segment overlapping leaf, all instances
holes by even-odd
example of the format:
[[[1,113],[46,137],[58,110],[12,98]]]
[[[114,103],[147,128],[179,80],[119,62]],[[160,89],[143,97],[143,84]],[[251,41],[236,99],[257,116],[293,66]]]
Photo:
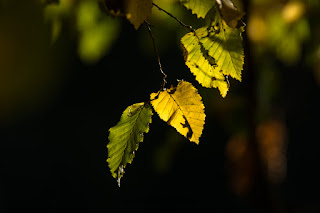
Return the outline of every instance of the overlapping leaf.
[[[228,91],[228,85],[222,72],[217,68],[217,64],[214,58],[210,57],[207,50],[203,46],[198,37],[197,34],[191,33],[186,34],[181,40],[184,51],[185,61],[186,65],[189,67],[190,71],[194,74],[197,81],[203,86],[209,88],[218,88],[222,96],[225,97]]]
[[[205,18],[205,17],[210,9],[215,5],[215,0],[180,0],[181,4],[183,4],[186,8],[191,10],[193,14],[196,14],[198,18]]]
[[[241,33],[243,32],[243,28],[235,29],[228,26],[221,18],[219,13],[216,13],[216,18],[210,26],[203,27],[193,32],[187,34],[180,40],[184,49],[185,60],[186,64],[194,75],[199,83],[205,87],[209,87],[218,88],[222,96],[225,97],[228,90],[228,82],[225,76],[230,76],[240,81],[241,81],[241,73],[244,62],[244,56]]]
[[[230,28],[236,28],[238,24],[238,23],[244,15],[245,13],[237,8],[231,0],[217,0],[222,18]]]
[[[109,142],[107,146],[108,150],[108,157],[107,161],[109,165],[111,173],[114,178],[118,178],[118,183],[120,187],[120,178],[122,177],[127,163],[131,163],[135,155],[135,152],[138,148],[140,142],[142,142],[144,137],[143,134],[149,132],[149,125],[151,122],[152,110],[150,105],[145,103],[138,103],[130,106],[126,108],[122,115],[120,120],[117,125],[109,129]]]
[[[158,114],[161,119],[165,121],[170,125],[174,127],[178,132],[187,138],[191,141],[198,144],[204,126],[205,120],[204,106],[202,102],[201,97],[191,83],[184,81],[179,81],[177,87],[172,87],[158,93],[153,93],[150,95],[151,103],[155,110]]]

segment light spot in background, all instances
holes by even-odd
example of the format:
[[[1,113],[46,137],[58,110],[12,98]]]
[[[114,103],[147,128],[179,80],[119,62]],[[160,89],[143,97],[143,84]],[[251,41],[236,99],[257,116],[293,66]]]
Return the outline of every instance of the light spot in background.
[[[254,42],[260,42],[265,40],[267,31],[267,27],[264,18],[259,15],[252,15],[249,20],[248,23],[247,28],[247,32],[250,39],[251,40]]]
[[[258,142],[260,154],[265,167],[266,167],[266,173],[269,181],[273,183],[280,183],[284,180],[286,176],[287,166],[286,154],[287,148],[287,136],[285,124],[280,120],[267,120],[259,125],[256,130],[256,134]]]
[[[240,195],[246,194],[251,188],[254,181],[254,167],[253,160],[252,156],[248,147],[248,140],[247,136],[241,133],[237,133],[231,137],[227,143],[226,148],[226,153],[227,161],[226,166],[228,174],[229,182],[231,188],[235,194]]]
[[[300,19],[302,15],[303,15],[305,11],[305,7],[303,3],[298,1],[290,1],[283,7],[282,14],[283,19],[288,23],[292,23]]]

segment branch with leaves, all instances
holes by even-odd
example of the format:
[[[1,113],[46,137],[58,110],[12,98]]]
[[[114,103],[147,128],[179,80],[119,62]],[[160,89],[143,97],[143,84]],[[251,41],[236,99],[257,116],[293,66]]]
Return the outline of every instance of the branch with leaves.
[[[126,17],[133,25],[137,30],[143,22],[145,23],[152,41],[162,77],[161,87],[159,91],[150,95],[150,99],[144,102],[134,104],[126,108],[122,115],[118,124],[109,129],[108,157],[107,161],[113,177],[117,179],[119,185],[127,164],[132,162],[140,142],[144,140],[144,134],[149,132],[149,126],[152,120],[153,110],[157,113],[161,119],[174,128],[182,135],[192,142],[198,144],[203,130],[206,116],[202,99],[197,90],[191,83],[182,80],[178,82],[178,86],[171,86],[169,89],[165,88],[166,80],[167,76],[162,68],[159,53],[156,46],[156,42],[151,29],[151,25],[146,21],[151,12],[153,6],[168,15],[190,31],[181,38],[185,63],[194,75],[196,80],[204,87],[218,89],[222,97],[226,97],[228,91],[230,86],[228,76],[237,80],[241,81],[241,72],[243,68],[244,60],[244,52],[242,42],[242,33],[244,30],[244,25],[241,20],[244,13],[236,8],[231,0],[180,0],[181,4],[183,5],[199,18],[208,19],[210,24],[195,30],[192,26],[185,24],[173,15],[154,3],[150,0],[126,0],[122,1],[112,0],[104,0],[103,3],[110,13]]]

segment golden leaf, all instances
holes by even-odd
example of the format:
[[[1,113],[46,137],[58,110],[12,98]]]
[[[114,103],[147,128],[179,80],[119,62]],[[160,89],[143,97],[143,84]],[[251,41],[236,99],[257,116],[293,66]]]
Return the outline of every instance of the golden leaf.
[[[198,94],[197,90],[191,83],[184,81],[179,81],[177,87],[170,86],[172,87],[170,89],[166,89],[157,93],[152,93],[150,96],[151,103],[155,111],[158,113],[159,117],[173,127],[181,134],[187,138],[191,141],[199,145],[199,139],[202,133],[204,127],[205,119],[204,107],[201,96]]]

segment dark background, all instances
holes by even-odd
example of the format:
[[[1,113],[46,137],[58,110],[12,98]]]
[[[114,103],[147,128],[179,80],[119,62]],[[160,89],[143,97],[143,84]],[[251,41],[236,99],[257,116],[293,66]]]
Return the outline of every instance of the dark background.
[[[175,37],[166,36],[168,46],[160,51],[162,64],[168,76],[168,85],[176,83],[176,79],[186,79],[197,87],[206,107],[206,123],[199,145],[190,143],[162,121],[154,114],[149,132],[140,146],[132,165],[127,166],[119,188],[115,179],[111,176],[106,161],[107,157],[108,129],[117,123],[123,110],[131,104],[148,100],[149,94],[160,89],[161,77],[153,50],[145,51],[143,45],[152,45],[144,25],[137,32],[126,20],[122,19],[119,36],[106,56],[94,64],[89,65],[82,62],[77,55],[77,41],[66,23],[54,46],[50,42],[49,25],[41,21],[41,14],[38,9],[33,9],[34,5],[21,3],[21,7],[11,4],[9,10],[4,2],[1,6],[0,57],[3,61],[14,60],[0,66],[2,89],[1,105],[0,158],[0,212],[61,212],[156,211],[176,210],[180,211],[247,212],[320,212],[319,185],[319,126],[320,90],[311,66],[307,66],[303,56],[311,52],[313,44],[312,38],[301,46],[301,58],[289,65],[280,60],[270,50],[258,57],[252,44],[244,34],[246,60],[242,83],[230,79],[231,88],[225,100],[219,96],[217,89],[203,89],[197,82],[184,64],[182,52]],[[277,118],[285,126],[286,134],[285,158],[286,170],[284,180],[275,183],[268,179],[266,169],[257,146],[256,130],[261,122],[270,118]],[[233,175],[237,178],[236,165],[231,164],[225,151],[230,137],[239,132],[244,135],[248,143],[249,161],[243,161],[251,168],[247,174],[250,181],[240,193],[232,187]],[[268,103],[269,108],[263,113],[259,97],[264,77],[259,71],[267,62],[278,69],[267,71],[273,75],[276,71],[276,91]],[[38,70],[21,88],[17,79],[34,69]],[[313,27],[317,27],[315,19],[310,11],[308,19]],[[163,37],[154,26],[155,39]]]

